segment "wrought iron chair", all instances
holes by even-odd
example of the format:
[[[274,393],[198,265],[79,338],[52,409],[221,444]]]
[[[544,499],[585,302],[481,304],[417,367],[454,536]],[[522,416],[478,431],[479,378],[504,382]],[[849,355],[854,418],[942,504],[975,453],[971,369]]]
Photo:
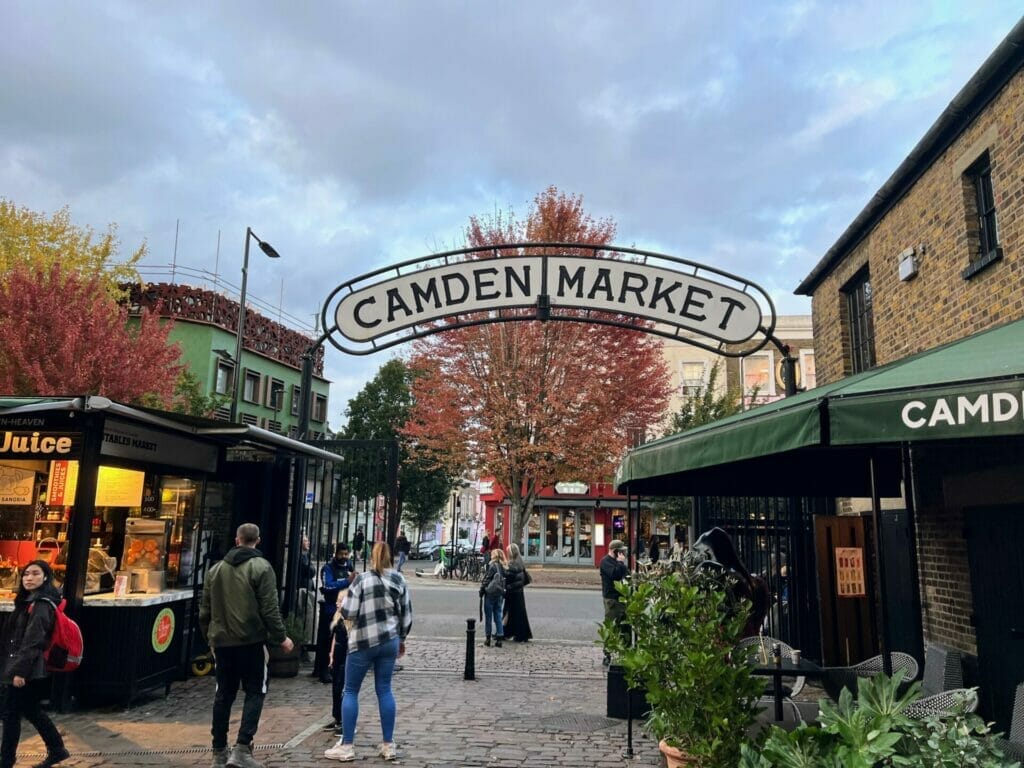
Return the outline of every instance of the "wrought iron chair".
[[[857,678],[873,677],[882,673],[884,669],[882,654],[878,654],[855,665],[843,667],[833,667],[828,669],[822,679],[822,684],[828,694],[832,699],[837,700],[843,688],[849,688],[852,694],[857,692]],[[904,670],[904,680],[908,682],[913,680],[918,676],[919,666],[913,656],[902,652],[892,652],[890,656],[893,675],[899,670]]]
[[[959,688],[945,691],[921,698],[907,706],[903,713],[911,718],[920,719],[932,716],[944,717],[962,713],[975,712],[979,704],[976,688]]]
[[[1024,683],[1020,683],[1016,689],[1008,738],[999,738],[999,745],[1006,754],[1020,761],[1024,761]]]
[[[750,662],[770,663],[772,650],[777,643],[779,645],[784,658],[792,659],[792,647],[786,643],[771,637],[761,635],[742,639],[737,647],[741,652],[746,654]],[[804,687],[806,680],[804,676],[783,677],[783,693],[787,698],[791,698],[799,694]],[[762,658],[762,648],[767,652],[767,658]],[[765,695],[771,695],[772,691],[768,688]]]
[[[922,682],[922,691],[925,696],[934,695],[945,691],[964,688],[962,664],[962,655],[960,651],[937,644],[927,643],[925,650],[925,661]]]

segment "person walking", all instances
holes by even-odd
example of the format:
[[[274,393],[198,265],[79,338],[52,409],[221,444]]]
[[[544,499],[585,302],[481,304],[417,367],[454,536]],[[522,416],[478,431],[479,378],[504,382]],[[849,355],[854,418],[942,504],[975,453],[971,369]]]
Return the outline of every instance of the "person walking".
[[[502,642],[504,638],[504,631],[502,611],[505,591],[507,560],[503,551],[499,548],[491,550],[490,561],[484,573],[479,590],[479,595],[483,598],[486,639],[484,645],[490,647],[493,627],[495,640],[495,647],[502,647]]]
[[[385,760],[394,760],[397,756],[393,736],[396,714],[396,705],[391,686],[392,676],[397,659],[405,654],[405,641],[411,629],[413,618],[411,597],[403,576],[392,568],[391,551],[386,542],[380,541],[373,545],[369,570],[357,575],[350,586],[341,608],[341,618],[351,620],[342,704],[342,736],[335,745],[325,751],[325,757],[340,761],[355,760],[354,739],[359,710],[358,695],[367,672],[373,668],[382,732],[382,742],[378,745],[377,754]]]
[[[397,562],[396,571],[401,572],[403,566],[407,560],[411,551],[411,545],[403,529],[400,529],[395,541],[395,549],[397,556]]]
[[[273,568],[256,548],[260,542],[260,529],[256,524],[244,523],[237,528],[234,547],[210,571],[204,583],[199,613],[200,628],[215,658],[216,691],[213,705],[212,728],[213,768],[263,768],[252,756],[252,742],[257,730],[267,690],[267,644],[279,645],[286,653],[293,649],[293,641],[287,637],[278,606],[276,577]],[[228,752],[227,741],[230,714],[240,684],[245,695],[236,743]]]
[[[53,584],[53,573],[49,564],[41,560],[32,560],[22,569],[20,585],[14,601],[14,613],[8,617],[0,642],[0,700],[3,713],[3,729],[0,744],[0,768],[14,768],[21,731],[21,719],[26,719],[36,728],[46,747],[47,755],[33,768],[51,768],[70,757],[62,738],[54,724],[40,706],[41,688],[47,675],[43,653],[48,646],[56,621],[56,608],[62,597]]]
[[[332,683],[332,677],[328,662],[331,645],[331,624],[337,609],[337,600],[340,591],[348,588],[354,573],[355,567],[349,556],[349,549],[346,543],[340,542],[336,545],[333,558],[324,564],[321,570],[321,597],[317,630],[316,654],[312,675],[319,678],[320,682],[326,684]]]
[[[365,560],[364,548],[365,542],[365,535],[362,526],[357,526],[356,532],[353,538],[353,556],[356,562],[361,560]]]
[[[615,583],[626,579],[628,572],[628,567],[626,563],[626,546],[621,540],[615,539],[609,543],[608,551],[600,564],[605,621],[612,621],[621,626],[625,615],[625,606],[620,600],[620,596],[615,587]],[[609,665],[611,660],[609,654],[605,651],[602,664]]]
[[[515,544],[511,544],[508,549],[508,563],[504,612],[505,619],[504,634],[506,638],[510,637],[516,642],[527,642],[532,639],[532,632],[529,622],[525,602],[524,588],[532,581],[520,552],[519,547]]]
[[[347,590],[341,590],[338,594],[336,605],[337,609],[330,623],[331,649],[329,660],[329,665],[332,681],[332,712],[333,722],[324,727],[324,730],[330,730],[340,737],[342,725],[342,716],[341,712],[345,675],[345,667],[348,650],[348,622],[342,618],[341,609]]]

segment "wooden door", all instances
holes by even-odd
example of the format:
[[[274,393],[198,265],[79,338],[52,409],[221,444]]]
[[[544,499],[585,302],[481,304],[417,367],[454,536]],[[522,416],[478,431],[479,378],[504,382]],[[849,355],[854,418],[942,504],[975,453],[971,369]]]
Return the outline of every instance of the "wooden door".
[[[826,665],[851,665],[877,654],[874,608],[873,550],[868,533],[868,524],[872,519],[859,516],[815,516],[814,520],[822,644],[822,662]],[[837,574],[835,550],[840,547],[860,549],[863,554],[864,596],[841,596]]]

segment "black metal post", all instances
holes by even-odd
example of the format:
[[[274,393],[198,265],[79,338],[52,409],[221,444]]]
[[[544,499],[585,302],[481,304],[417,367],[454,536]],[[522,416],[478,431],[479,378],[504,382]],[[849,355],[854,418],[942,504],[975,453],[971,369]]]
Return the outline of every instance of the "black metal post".
[[[475,680],[475,628],[476,620],[468,617],[467,621],[465,662],[464,673],[464,680]]]
[[[880,496],[877,484],[877,476],[875,455],[871,455],[869,460],[874,530],[874,540],[875,558],[877,565],[878,582],[877,587],[880,632],[879,643],[882,658],[884,675],[892,677],[892,659],[889,651],[887,595],[882,537],[881,506]]]

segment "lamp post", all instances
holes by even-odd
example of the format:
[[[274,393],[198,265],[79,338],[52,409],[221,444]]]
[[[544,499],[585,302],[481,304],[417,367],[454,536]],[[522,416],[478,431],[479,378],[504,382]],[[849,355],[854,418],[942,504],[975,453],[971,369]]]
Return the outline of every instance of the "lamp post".
[[[261,239],[247,226],[244,250],[244,255],[242,271],[242,279],[239,303],[239,313],[236,338],[236,347],[234,359],[235,370],[230,411],[230,421],[235,422],[237,418],[238,405],[240,393],[242,366],[242,357],[244,334],[245,330],[247,279],[249,259],[249,247],[250,239],[255,239],[259,245],[260,249],[270,258],[280,258],[280,254],[268,243]]]

